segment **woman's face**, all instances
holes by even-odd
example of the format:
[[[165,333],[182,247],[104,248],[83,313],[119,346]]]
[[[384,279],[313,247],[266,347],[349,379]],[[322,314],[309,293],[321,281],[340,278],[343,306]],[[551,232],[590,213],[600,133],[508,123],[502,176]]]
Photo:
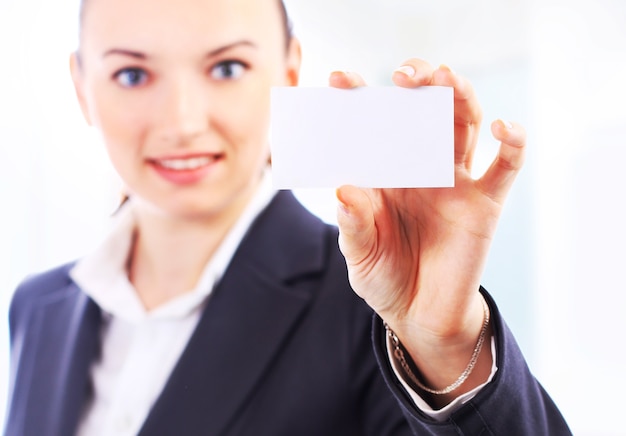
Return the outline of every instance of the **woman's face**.
[[[209,217],[239,209],[247,202],[269,157],[268,135],[270,87],[274,85],[297,85],[300,58],[298,42],[293,39],[286,53],[282,17],[277,0],[89,0],[84,11],[79,55],[72,58],[72,73],[80,103],[88,122],[99,129],[113,164],[132,195],[159,211],[176,216],[191,218]]]

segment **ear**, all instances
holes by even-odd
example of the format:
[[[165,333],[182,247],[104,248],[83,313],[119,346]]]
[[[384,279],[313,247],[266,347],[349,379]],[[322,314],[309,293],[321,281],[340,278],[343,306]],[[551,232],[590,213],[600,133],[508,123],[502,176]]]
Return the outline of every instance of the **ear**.
[[[77,99],[86,122],[90,125],[92,125],[91,118],[89,113],[84,91],[84,83],[83,72],[79,57],[77,52],[73,52],[70,56],[70,71]]]
[[[298,39],[293,36],[290,41],[287,53],[286,78],[286,82],[288,86],[297,86],[299,82],[302,55],[301,50],[301,45]]]

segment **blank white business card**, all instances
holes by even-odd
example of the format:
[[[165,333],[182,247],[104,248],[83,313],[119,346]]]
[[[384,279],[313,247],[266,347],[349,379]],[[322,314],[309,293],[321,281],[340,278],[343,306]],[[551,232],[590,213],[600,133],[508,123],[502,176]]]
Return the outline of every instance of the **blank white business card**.
[[[336,188],[345,184],[371,188],[449,187],[454,186],[454,122],[453,89],[446,87],[423,87],[412,89],[391,87],[363,87],[354,89],[278,87],[272,89],[270,138],[272,157],[272,179],[276,189],[315,188]]]

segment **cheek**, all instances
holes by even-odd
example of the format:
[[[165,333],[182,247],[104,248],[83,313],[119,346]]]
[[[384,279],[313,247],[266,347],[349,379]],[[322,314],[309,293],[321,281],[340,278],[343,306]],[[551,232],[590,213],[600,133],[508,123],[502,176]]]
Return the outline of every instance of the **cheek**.
[[[145,120],[140,115],[142,111],[129,110],[128,105],[121,104],[109,93],[95,94],[91,104],[93,124],[98,130],[112,162],[117,171],[124,178],[128,178],[127,169],[131,167],[140,155],[141,144],[144,133]]]
[[[118,99],[111,95],[104,94],[99,96],[95,100],[95,104],[96,118],[95,123],[97,128],[102,132],[103,136],[122,140],[132,138],[140,134],[144,121],[141,114],[146,112],[130,106],[125,102]]]

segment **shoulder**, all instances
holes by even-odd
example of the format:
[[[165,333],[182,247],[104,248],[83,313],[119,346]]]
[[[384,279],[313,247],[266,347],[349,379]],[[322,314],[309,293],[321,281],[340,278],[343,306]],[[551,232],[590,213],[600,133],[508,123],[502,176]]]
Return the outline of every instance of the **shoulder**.
[[[71,281],[69,273],[76,262],[71,262],[51,269],[28,276],[20,283],[15,292],[13,300],[26,299],[37,296],[44,296],[68,285]]]
[[[9,312],[9,319],[11,330],[14,330],[16,324],[19,319],[25,319],[25,313],[30,311],[39,302],[63,297],[65,292],[72,280],[71,279],[69,273],[75,262],[71,262],[45,271],[28,276],[19,284],[12,297]]]
[[[254,265],[278,282],[287,283],[303,277],[310,277],[321,274],[328,265],[329,257],[337,248],[337,233],[334,227],[325,223],[305,208],[290,191],[279,191],[265,209],[258,215],[240,244],[236,257],[239,265],[246,263]]]
[[[282,209],[280,216],[275,218],[282,223],[279,227],[282,235],[277,241],[283,240],[283,251],[289,253],[289,260],[285,259],[285,264],[296,259],[301,266],[308,261],[318,266],[320,270],[309,270],[304,279],[317,281],[315,301],[317,305],[322,306],[327,319],[328,324],[339,328],[338,323],[359,336],[365,331],[370,332],[373,311],[352,289],[349,282],[346,261],[339,248],[338,240],[339,232],[337,226],[325,222],[305,208],[289,191],[281,191],[275,200],[277,213]]]
[[[316,302],[320,304],[328,303],[327,313],[343,311],[355,311],[361,317],[366,317],[370,322],[371,312],[365,304],[352,290],[349,284],[345,260],[339,249],[338,240],[339,233],[337,227],[322,220],[301,204],[291,191],[279,191],[267,207],[258,217],[242,244],[239,254],[253,260],[257,266],[278,281],[291,285],[307,282]]]
[[[327,232],[332,226],[324,222],[301,204],[291,191],[287,191],[283,190],[278,192],[263,212],[258,217],[255,223],[254,227],[272,228],[276,233],[283,234],[289,234],[296,233],[301,236],[296,240],[291,240],[292,243],[305,241],[309,238],[317,238],[323,233]]]

